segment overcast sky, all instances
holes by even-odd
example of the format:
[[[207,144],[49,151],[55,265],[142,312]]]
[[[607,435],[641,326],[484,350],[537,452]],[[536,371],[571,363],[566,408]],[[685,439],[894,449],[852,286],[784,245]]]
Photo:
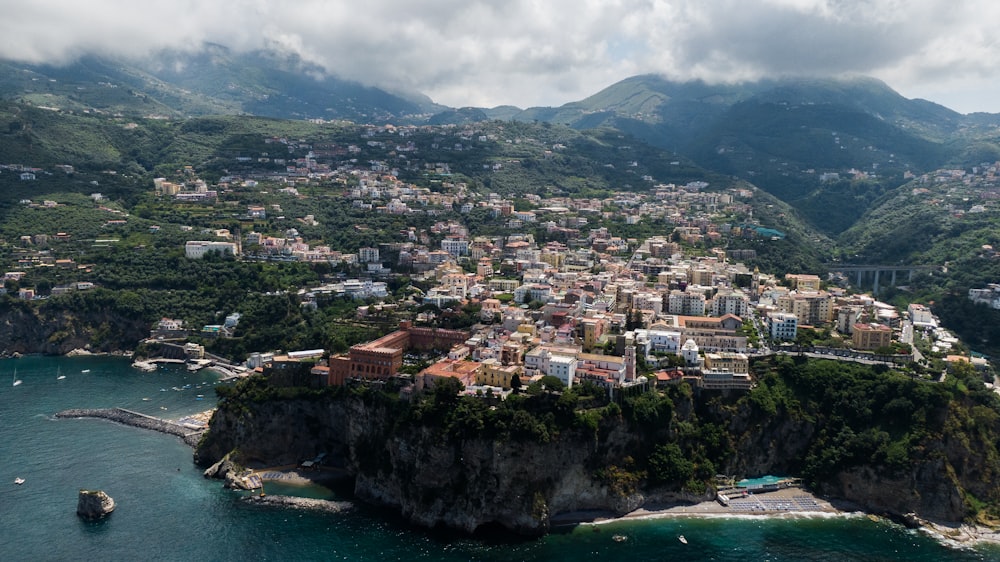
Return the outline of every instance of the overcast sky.
[[[449,106],[556,105],[581,99],[625,77],[656,72],[669,78],[732,81],[787,75],[863,74],[878,77],[905,96],[925,98],[964,113],[979,111],[1000,112],[1000,1],[985,0],[295,0],[0,0],[0,58],[37,62],[67,62],[84,53],[136,56],[167,48],[194,49],[208,41],[239,49],[278,48],[294,51],[340,77],[375,85],[415,89]]]

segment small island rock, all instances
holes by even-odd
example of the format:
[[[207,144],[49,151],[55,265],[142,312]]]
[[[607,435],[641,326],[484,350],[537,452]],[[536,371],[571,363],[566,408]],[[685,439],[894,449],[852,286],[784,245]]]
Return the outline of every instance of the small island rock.
[[[113,499],[103,491],[99,490],[94,491],[86,490],[80,490],[78,500],[77,515],[85,519],[94,520],[104,517],[114,511],[115,507],[115,503]]]

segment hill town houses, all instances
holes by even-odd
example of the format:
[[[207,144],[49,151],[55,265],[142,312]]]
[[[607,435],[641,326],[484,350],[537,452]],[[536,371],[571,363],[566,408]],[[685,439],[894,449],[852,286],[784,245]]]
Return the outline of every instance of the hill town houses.
[[[261,138],[268,151],[232,155],[226,174],[210,184],[190,165],[153,182],[153,192],[167,204],[236,219],[241,230],[148,224],[92,193],[89,202],[104,217],[93,247],[112,245],[140,224],[154,237],[176,228],[189,260],[227,253],[239,259],[328,263],[336,272],[317,286],[297,288],[302,307],[319,307],[329,297],[357,300],[359,317],[394,318],[403,334],[359,345],[316,366],[317,384],[339,385],[351,379],[387,379],[412,370],[411,356],[438,349],[445,357],[415,376],[420,385],[439,377],[457,377],[470,388],[487,386],[507,390],[513,382],[554,375],[567,385],[589,380],[613,390],[634,385],[672,384],[685,379],[702,388],[745,389],[752,385],[747,358],[782,348],[781,342],[796,342],[802,329],[826,330],[846,348],[870,355],[898,341],[904,324],[934,332],[935,346],[946,350],[954,339],[938,327],[926,309],[897,310],[866,295],[852,295],[807,272],[777,277],[742,264],[756,261],[758,247],[781,243],[786,235],[759,215],[772,205],[752,205],[761,192],[746,183],[720,188],[699,180],[677,185],[637,174],[643,189],[611,192],[599,197],[571,196],[552,188],[549,195],[485,193],[466,184],[449,163],[426,158],[423,154],[462,153],[463,160],[499,176],[521,167],[519,159],[492,155],[476,161],[477,148],[489,144],[540,151],[544,159],[556,159],[565,146],[519,135],[499,125],[365,127],[362,142],[344,143],[275,137]],[[394,241],[338,248],[305,233],[321,224],[298,203],[308,197],[330,197],[362,217],[396,216],[407,226],[393,233]],[[56,266],[87,268],[60,254],[75,240],[73,232],[24,232],[18,248],[17,270],[4,274],[12,287],[26,268]],[[446,330],[449,317],[473,310],[479,323],[466,330]],[[37,175],[40,182],[53,173],[25,165],[7,165],[1,171]],[[24,199],[21,204],[49,213],[68,203]],[[969,185],[992,181],[994,167],[961,178]],[[995,286],[969,293],[972,299],[1000,303]],[[958,172],[942,171],[924,178],[928,190]],[[361,236],[372,229],[361,218],[350,228]],[[32,287],[18,287],[19,298],[38,298]],[[415,282],[393,292],[389,287],[404,277]],[[420,174],[423,186],[399,179]],[[910,357],[901,354],[883,359],[906,362]],[[60,173],[74,173],[70,166],[57,166]],[[67,289],[93,288],[86,282]]]
[[[753,214],[754,188],[740,184],[717,192],[700,180],[683,185],[655,184],[647,193],[619,192],[603,198],[526,195],[517,200],[494,193],[479,194],[453,178],[449,164],[417,160],[418,147],[408,138],[418,127],[371,128],[367,145],[312,144],[273,137],[266,140],[302,157],[242,159],[243,172],[222,178],[217,186],[209,186],[187,167],[174,182],[157,179],[156,193],[172,199],[187,193],[185,204],[226,200],[238,209],[240,194],[268,187],[276,202],[243,206],[243,220],[252,221],[255,229],[245,233],[215,232],[210,239],[188,241],[186,254],[193,259],[215,250],[248,259],[329,262],[348,272],[324,284],[299,290],[303,306],[319,306],[328,298],[358,299],[358,317],[398,317],[399,330],[331,356],[313,368],[316,385],[340,385],[352,380],[411,379],[417,389],[443,377],[458,378],[469,391],[509,392],[512,386],[554,375],[567,387],[588,380],[614,393],[628,387],[673,384],[685,380],[702,389],[747,390],[754,384],[749,372],[749,357],[782,349],[781,342],[795,342],[801,329],[826,329],[856,353],[883,351],[897,339],[905,315],[867,295],[852,295],[807,273],[776,277],[742,265],[756,258],[756,246],[781,241],[786,234],[762,224]],[[280,198],[300,198],[302,189],[332,189],[359,212],[442,218],[398,231],[396,241],[351,249],[309,244],[294,226],[278,232],[265,231],[275,216],[306,225],[318,224],[312,215],[285,217]],[[476,142],[535,142],[530,139],[503,139],[474,129],[455,127],[454,150],[470,150]],[[659,232],[644,239],[614,236],[609,225],[656,224]],[[398,180],[399,166],[422,169],[440,188],[433,190]],[[479,322],[465,330],[445,329],[447,317],[473,310]],[[402,274],[424,287],[393,297],[387,286]],[[488,217],[503,233],[477,234],[469,216]],[[412,359],[434,349],[440,358],[413,374]],[[495,160],[483,165],[496,172],[519,163]],[[879,358],[893,363],[912,359],[906,354]],[[362,234],[368,227],[359,222],[354,229]]]

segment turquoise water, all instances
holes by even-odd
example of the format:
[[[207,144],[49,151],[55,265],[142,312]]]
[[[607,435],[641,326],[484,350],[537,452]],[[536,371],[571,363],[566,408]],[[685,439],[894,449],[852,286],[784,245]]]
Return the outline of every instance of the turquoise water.
[[[499,560],[729,560],[792,561],[894,560],[925,561],[1000,560],[1000,549],[957,550],[946,548],[925,536],[886,522],[873,522],[863,517],[810,518],[787,520],[753,518],[671,519],[623,522],[563,529],[539,540],[475,539],[412,528],[390,513],[362,506],[345,513],[322,513],[244,504],[238,494],[223,490],[218,482],[205,480],[191,462],[191,451],[178,438],[98,420],[55,420],[51,415],[62,409],[118,406],[173,418],[211,408],[215,394],[203,382],[211,383],[211,376],[174,368],[146,374],[131,369],[125,360],[109,358],[28,358],[0,361],[0,393],[0,561],[125,560]],[[116,513],[101,522],[85,523],[75,516],[77,490],[82,487],[104,489],[117,501]],[[336,497],[330,490],[268,484],[268,493],[299,493],[313,497]],[[10,387],[14,366],[23,385]],[[12,484],[18,475],[28,480],[22,487]],[[626,535],[626,542],[612,541],[613,534]],[[687,546],[676,539],[684,533]]]
[[[751,479],[746,479],[740,480],[736,485],[740,487],[748,487],[761,486],[769,484],[776,484],[787,479],[787,477],[782,477],[770,475],[767,475],[762,477]]]

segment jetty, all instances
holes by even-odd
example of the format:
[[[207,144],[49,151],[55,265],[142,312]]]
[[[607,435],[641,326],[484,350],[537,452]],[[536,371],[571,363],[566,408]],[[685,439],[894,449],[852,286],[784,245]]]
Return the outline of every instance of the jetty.
[[[204,429],[197,430],[175,422],[120,408],[106,408],[102,409],[71,409],[60,411],[54,415],[58,418],[95,418],[108,420],[125,425],[147,429],[180,437],[186,443],[191,446],[195,446],[204,432]]]

